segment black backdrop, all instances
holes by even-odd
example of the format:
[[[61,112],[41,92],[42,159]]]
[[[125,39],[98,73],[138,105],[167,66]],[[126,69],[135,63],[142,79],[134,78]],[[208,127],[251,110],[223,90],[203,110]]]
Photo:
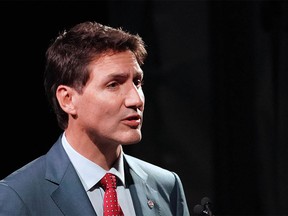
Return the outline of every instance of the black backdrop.
[[[44,65],[44,53],[50,41],[61,30],[82,21],[95,20],[116,27],[122,27],[133,33],[139,33],[146,42],[149,55],[144,67],[146,103],[143,131],[143,140],[138,144],[124,148],[125,152],[177,172],[183,181],[191,214],[194,206],[199,203],[202,197],[207,196],[213,200],[214,215],[288,215],[288,86],[288,5],[286,1],[169,1],[160,0],[134,1],[4,1],[0,3],[1,82],[2,140],[0,160],[0,178],[47,151],[60,134],[55,118],[47,104],[43,91],[42,76]]]

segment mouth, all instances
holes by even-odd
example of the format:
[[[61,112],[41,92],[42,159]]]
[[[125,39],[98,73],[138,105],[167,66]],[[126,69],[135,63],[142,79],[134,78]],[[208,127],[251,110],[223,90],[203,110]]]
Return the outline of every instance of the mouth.
[[[138,115],[133,115],[126,117],[128,118],[123,119],[123,123],[128,126],[132,128],[138,128],[140,126],[141,122],[141,116],[137,114]]]

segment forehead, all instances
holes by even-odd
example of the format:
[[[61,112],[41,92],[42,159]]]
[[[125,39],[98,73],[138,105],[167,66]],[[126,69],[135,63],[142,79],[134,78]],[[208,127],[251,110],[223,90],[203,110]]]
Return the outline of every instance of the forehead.
[[[104,74],[110,73],[114,73],[119,72],[123,73],[124,72],[143,73],[141,69],[133,52],[129,51],[125,51],[123,52],[109,52],[102,55],[90,64],[90,70],[93,72],[98,72],[100,71],[106,73]]]

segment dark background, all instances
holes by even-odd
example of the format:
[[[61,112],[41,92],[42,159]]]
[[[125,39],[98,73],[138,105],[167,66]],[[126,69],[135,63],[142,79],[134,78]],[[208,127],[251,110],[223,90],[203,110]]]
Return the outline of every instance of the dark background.
[[[2,139],[0,161],[0,179],[16,169],[47,151],[60,134],[54,115],[49,108],[44,94],[42,78],[44,67],[44,53],[50,42],[62,30],[82,21],[93,20],[115,27],[122,27],[132,33],[139,33],[146,43],[149,55],[144,67],[146,104],[143,131],[143,140],[138,144],[124,148],[125,152],[177,172],[182,179],[191,213],[193,215],[193,207],[201,201],[202,197],[207,196],[211,198],[215,215],[288,215],[288,47],[288,1],[168,1],[160,0],[134,1],[0,1],[1,100],[1,111]]]

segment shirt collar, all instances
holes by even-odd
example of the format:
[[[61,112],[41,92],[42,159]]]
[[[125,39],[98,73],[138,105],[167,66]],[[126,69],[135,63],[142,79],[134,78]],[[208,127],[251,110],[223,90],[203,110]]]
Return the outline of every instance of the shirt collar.
[[[125,187],[124,163],[123,158],[123,150],[121,147],[121,152],[119,157],[112,168],[108,171],[105,170],[101,167],[95,163],[86,158],[80,154],[75,150],[73,148],[69,143],[66,138],[65,133],[63,133],[62,140],[62,144],[69,158],[81,180],[83,185],[87,192],[89,190],[99,182],[104,175],[108,172],[115,174],[120,180]]]

